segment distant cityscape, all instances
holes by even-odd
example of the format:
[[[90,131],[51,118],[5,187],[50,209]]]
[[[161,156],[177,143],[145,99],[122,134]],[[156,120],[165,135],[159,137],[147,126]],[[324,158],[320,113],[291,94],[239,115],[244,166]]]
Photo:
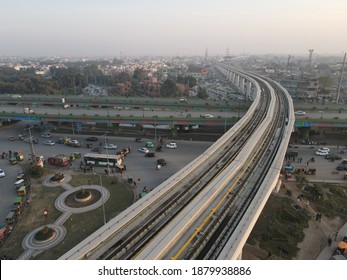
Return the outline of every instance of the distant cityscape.
[[[313,49],[308,51],[307,56],[277,56],[273,55],[259,56],[235,56],[227,54],[223,56],[208,56],[207,49],[204,56],[182,57],[130,57],[120,56],[116,58],[64,58],[58,57],[36,58],[4,57],[0,58],[0,94],[7,94],[15,97],[25,94],[59,94],[67,96],[72,95],[107,96],[132,96],[163,97],[198,97],[204,99],[209,98],[210,94],[211,83],[215,83],[213,75],[215,63],[227,63],[239,68],[269,77],[278,82],[287,89],[294,100],[316,102],[347,102],[347,71],[344,65],[344,57],[315,55]],[[237,88],[227,90],[238,92]]]

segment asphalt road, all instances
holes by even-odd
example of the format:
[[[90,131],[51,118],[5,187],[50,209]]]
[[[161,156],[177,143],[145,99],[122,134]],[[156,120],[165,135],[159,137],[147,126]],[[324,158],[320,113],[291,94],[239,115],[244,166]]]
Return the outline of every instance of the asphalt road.
[[[168,149],[164,147],[163,152],[157,152],[155,158],[148,158],[137,150],[145,144],[135,142],[135,138],[107,137],[108,142],[118,146],[118,150],[130,146],[132,151],[125,158],[124,163],[127,167],[126,172],[113,174],[124,179],[131,178],[137,182],[136,195],[140,194],[145,186],[149,190],[156,187],[182,168],[205,151],[213,142],[176,141],[178,149]],[[341,183],[346,181],[343,180],[343,171],[335,174],[333,172],[341,161],[336,161],[332,162],[321,157],[313,155],[318,146],[300,145],[295,148],[289,149],[298,151],[299,155],[293,163],[294,168],[304,168],[310,158],[315,157],[315,162],[309,162],[309,168],[317,168],[317,175],[307,175],[308,179],[314,181],[333,181]],[[0,159],[0,167],[6,172],[6,176],[0,179],[0,224],[4,224],[6,216],[12,208],[14,199],[17,195],[14,186],[15,178],[18,173],[22,171],[20,165],[10,165],[8,159]],[[52,146],[43,145],[43,141],[48,140],[39,136],[46,131],[37,132],[34,128],[31,134],[39,139],[39,143],[33,145],[35,155],[43,155],[46,159],[50,156],[61,154],[69,155],[74,152],[79,152],[83,155],[92,149],[86,147],[86,135],[51,134],[53,140],[63,136],[67,136],[82,141],[82,147],[75,148],[61,144],[56,144]],[[32,122],[19,122],[11,127],[4,127],[0,128],[0,153],[19,150],[23,152],[27,161],[31,153],[31,145],[19,140],[9,141],[8,136],[12,135],[16,136],[22,133],[27,124],[33,125],[38,123]],[[158,170],[156,168],[156,159],[163,158],[167,161],[167,165]],[[332,146],[330,144],[331,153],[340,153],[342,147]],[[72,167],[75,171],[79,171],[80,160],[75,160]],[[102,136],[98,136],[98,142],[92,142],[95,147],[105,138]],[[105,171],[101,168],[94,168],[93,173],[102,173]],[[114,154],[116,151],[110,149],[109,154]],[[347,159],[347,149],[345,154],[341,156]],[[302,162],[298,162],[298,158],[302,158]]]
[[[205,151],[212,143],[208,142],[176,141],[178,149],[169,149],[164,147],[162,152],[157,152],[155,157],[151,158],[146,157],[138,149],[143,146],[145,142],[140,143],[136,142],[134,138],[107,137],[108,142],[118,146],[118,150],[109,150],[109,154],[114,154],[121,149],[130,146],[132,151],[125,158],[124,163],[127,168],[123,174],[115,173],[114,175],[124,179],[131,178],[137,182],[136,194],[140,194],[145,186],[148,190],[153,189]],[[6,176],[0,179],[0,224],[5,224],[5,217],[12,208],[14,198],[17,196],[14,186],[16,179],[16,175],[23,170],[20,165],[10,165],[8,158],[4,159],[0,159],[0,167],[6,172]],[[82,141],[82,147],[75,148],[61,144],[57,144],[50,146],[42,144],[48,139],[39,136],[47,131],[43,131],[39,132],[32,129],[32,136],[37,137],[40,143],[33,145],[35,155],[43,155],[45,159],[56,154],[62,154],[69,155],[74,152],[79,152],[83,155],[92,150],[86,147],[86,141],[87,135],[56,134],[52,133],[52,139],[55,140],[61,137],[65,136]],[[20,140],[11,141],[7,140],[10,135],[16,136],[22,133],[27,124],[34,125],[39,123],[33,122],[19,122],[11,127],[4,127],[0,128],[0,153],[10,151],[22,151],[25,156],[25,160],[29,159],[31,152],[31,145]],[[164,158],[168,164],[159,170],[156,169],[156,160],[160,158]],[[72,168],[79,172],[80,159],[73,162]],[[104,141],[104,136],[100,135],[97,142],[92,142],[94,147],[98,146],[100,141]],[[104,173],[103,168],[94,168],[93,173]],[[169,143],[169,139],[165,143]],[[107,153],[104,149],[103,153]]]

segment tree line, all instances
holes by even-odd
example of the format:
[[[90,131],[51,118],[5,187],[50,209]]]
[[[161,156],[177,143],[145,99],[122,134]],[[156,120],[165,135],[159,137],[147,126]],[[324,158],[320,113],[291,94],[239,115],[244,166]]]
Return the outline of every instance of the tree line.
[[[131,75],[125,72],[121,72],[112,74],[105,74],[99,69],[97,64],[81,65],[76,64],[63,68],[54,66],[50,67],[48,76],[37,75],[34,68],[28,68],[18,71],[13,68],[5,66],[0,66],[0,94],[18,94],[22,95],[29,94],[37,94],[52,95],[56,94],[63,95],[68,95],[81,94],[83,89],[89,84],[108,88],[110,94],[117,94],[116,86],[120,83],[130,82],[132,86],[132,91],[127,94],[134,95],[138,93],[140,88],[143,88],[143,84],[148,83],[148,73],[144,70],[137,67]],[[196,79],[191,76],[181,76],[175,77],[169,77],[162,83],[156,84],[155,87],[151,85],[149,94],[154,93],[158,96],[167,97],[175,97],[187,94],[187,90],[196,85]],[[205,89],[200,88],[199,93],[201,98],[206,98],[207,94]],[[186,90],[183,92],[178,91],[177,83],[185,85]]]

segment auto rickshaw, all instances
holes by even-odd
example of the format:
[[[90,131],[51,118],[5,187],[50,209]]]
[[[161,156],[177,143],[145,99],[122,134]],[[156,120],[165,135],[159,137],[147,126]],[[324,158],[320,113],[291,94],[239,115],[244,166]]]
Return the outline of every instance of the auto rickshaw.
[[[11,165],[14,165],[18,163],[17,160],[17,158],[15,157],[11,157],[9,160]]]
[[[74,152],[73,154],[75,158],[76,159],[82,158],[81,157],[81,153],[79,152]]]

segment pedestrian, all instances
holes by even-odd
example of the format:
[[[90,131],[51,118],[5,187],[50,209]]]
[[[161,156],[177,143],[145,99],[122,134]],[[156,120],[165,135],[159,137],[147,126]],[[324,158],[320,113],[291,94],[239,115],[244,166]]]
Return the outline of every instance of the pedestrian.
[[[88,182],[89,185],[91,185],[91,179],[89,179]]]
[[[332,242],[332,240],[329,236],[328,241],[328,246],[331,246]]]
[[[337,241],[338,231],[335,232],[334,240]]]
[[[44,210],[44,216],[47,217],[48,215],[48,209],[46,207]]]

